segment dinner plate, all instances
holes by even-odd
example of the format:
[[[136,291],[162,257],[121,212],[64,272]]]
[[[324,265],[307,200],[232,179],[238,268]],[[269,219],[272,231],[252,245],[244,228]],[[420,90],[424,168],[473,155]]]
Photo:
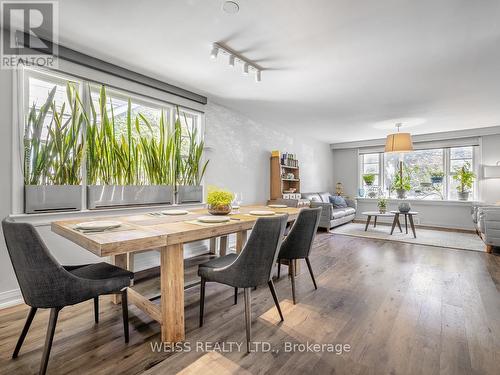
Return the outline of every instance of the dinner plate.
[[[273,208],[286,208],[289,206],[282,204],[269,204],[268,207]]]
[[[222,223],[230,221],[230,217],[226,216],[203,216],[198,218],[198,221],[205,223]]]
[[[275,215],[275,213],[274,211],[262,210],[254,210],[249,212],[250,215],[259,216],[270,216]]]
[[[185,210],[175,209],[171,210],[165,210],[160,212],[164,215],[184,215],[189,214],[189,211]]]
[[[76,224],[75,227],[76,229],[87,230],[98,230],[111,229],[119,227],[123,224],[122,223],[118,221],[96,221],[92,222],[85,222]]]

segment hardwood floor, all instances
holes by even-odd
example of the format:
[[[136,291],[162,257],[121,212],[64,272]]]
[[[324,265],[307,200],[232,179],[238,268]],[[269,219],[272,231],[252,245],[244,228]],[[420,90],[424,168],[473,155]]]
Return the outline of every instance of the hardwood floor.
[[[243,294],[239,299],[239,305],[233,306],[233,289],[209,282],[207,289],[204,327],[198,328],[199,287],[185,291],[187,342],[193,350],[176,352],[153,352],[150,345],[160,342],[160,326],[134,307],[130,305],[130,344],[124,344],[120,305],[112,305],[109,298],[102,297],[100,323],[94,324],[92,301],[63,309],[60,314],[48,370],[49,374],[190,374],[258,373],[289,374],[311,373],[318,374],[498,374],[500,362],[500,255],[454,250],[319,233],[310,258],[319,289],[314,288],[304,263],[296,280],[298,304],[292,305],[290,285],[286,271],[275,283],[286,321],[281,323],[267,287],[262,287],[252,292],[253,310],[253,341],[270,343],[272,351],[246,354]],[[40,311],[35,318],[19,356],[15,361],[10,358],[28,311],[27,307],[19,306],[0,311],[0,374],[34,374],[38,371],[48,319],[48,311]],[[350,345],[350,351],[339,354],[328,352],[286,352],[286,345],[305,343]],[[242,342],[241,352],[197,352],[197,342],[223,343]],[[191,267],[187,275],[195,276],[195,267]]]

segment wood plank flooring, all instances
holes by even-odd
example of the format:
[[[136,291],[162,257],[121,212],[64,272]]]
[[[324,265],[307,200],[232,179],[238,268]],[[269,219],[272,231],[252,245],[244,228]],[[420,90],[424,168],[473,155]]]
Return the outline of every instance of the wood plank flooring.
[[[216,284],[207,284],[204,328],[198,328],[199,287],[185,290],[187,343],[193,350],[153,352],[151,345],[160,342],[160,326],[135,307],[130,305],[130,344],[124,344],[120,306],[111,303],[109,298],[102,297],[100,323],[94,325],[92,301],[63,309],[60,314],[48,370],[48,374],[220,374],[231,373],[254,374],[454,374],[498,374],[500,370],[500,255],[356,238],[320,232],[310,257],[318,285],[316,292],[304,265],[297,279],[298,305],[291,304],[291,287],[285,270],[275,283],[285,318],[281,324],[267,286],[252,292],[253,338],[254,342],[268,342],[272,350],[245,354],[244,303],[242,293],[237,306],[233,305],[233,289]],[[28,311],[24,305],[0,311],[0,374],[37,374],[48,320],[48,311],[40,311],[35,318],[19,357],[13,361],[10,357]],[[350,345],[350,350],[341,354],[329,352],[287,352],[287,345],[303,343]],[[230,341],[243,344],[240,351],[199,351],[196,346],[204,343],[229,345]],[[186,278],[195,276],[196,266],[189,266]]]

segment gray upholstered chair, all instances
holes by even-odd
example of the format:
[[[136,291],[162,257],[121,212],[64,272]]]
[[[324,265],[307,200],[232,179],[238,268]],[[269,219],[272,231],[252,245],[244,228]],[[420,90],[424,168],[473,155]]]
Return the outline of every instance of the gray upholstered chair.
[[[322,209],[321,207],[315,208],[305,208],[301,210],[289,233],[282,244],[278,256],[278,277],[279,279],[282,260],[287,260],[290,269],[293,303],[296,304],[295,281],[295,261],[299,259],[305,259],[315,288],[317,287],[313,272],[309,259],[309,255],[319,223]]]
[[[281,215],[276,217],[261,218],[257,220],[246,244],[240,254],[230,254],[210,261],[199,266],[198,274],[201,278],[200,301],[200,328],[203,324],[205,289],[205,285],[208,281],[220,283],[234,287],[237,293],[237,288],[244,288],[247,351],[250,352],[251,330],[251,289],[267,283],[282,321],[283,317],[272,279],[272,269],[275,264],[287,221],[288,215]]]
[[[125,342],[129,340],[128,321],[127,288],[130,284],[134,274],[130,272],[106,263],[101,263],[77,266],[62,266],[53,258],[35,229],[31,224],[23,223],[14,223],[4,218],[2,225],[4,236],[9,254],[25,303],[31,307],[25,324],[11,358],[17,357],[35,314],[38,308],[51,308],[44,350],[41,363],[40,374],[45,374],[49,358],[58,315],[63,307],[76,304],[94,298],[95,322],[98,323],[98,296],[106,294],[121,294]]]

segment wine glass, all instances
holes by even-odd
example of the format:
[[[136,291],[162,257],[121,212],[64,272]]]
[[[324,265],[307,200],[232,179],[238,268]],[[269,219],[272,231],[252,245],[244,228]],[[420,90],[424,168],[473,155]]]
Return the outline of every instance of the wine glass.
[[[235,207],[238,212],[243,201],[242,197],[242,193],[240,192],[241,193],[236,193],[234,194],[233,205],[237,207]]]

